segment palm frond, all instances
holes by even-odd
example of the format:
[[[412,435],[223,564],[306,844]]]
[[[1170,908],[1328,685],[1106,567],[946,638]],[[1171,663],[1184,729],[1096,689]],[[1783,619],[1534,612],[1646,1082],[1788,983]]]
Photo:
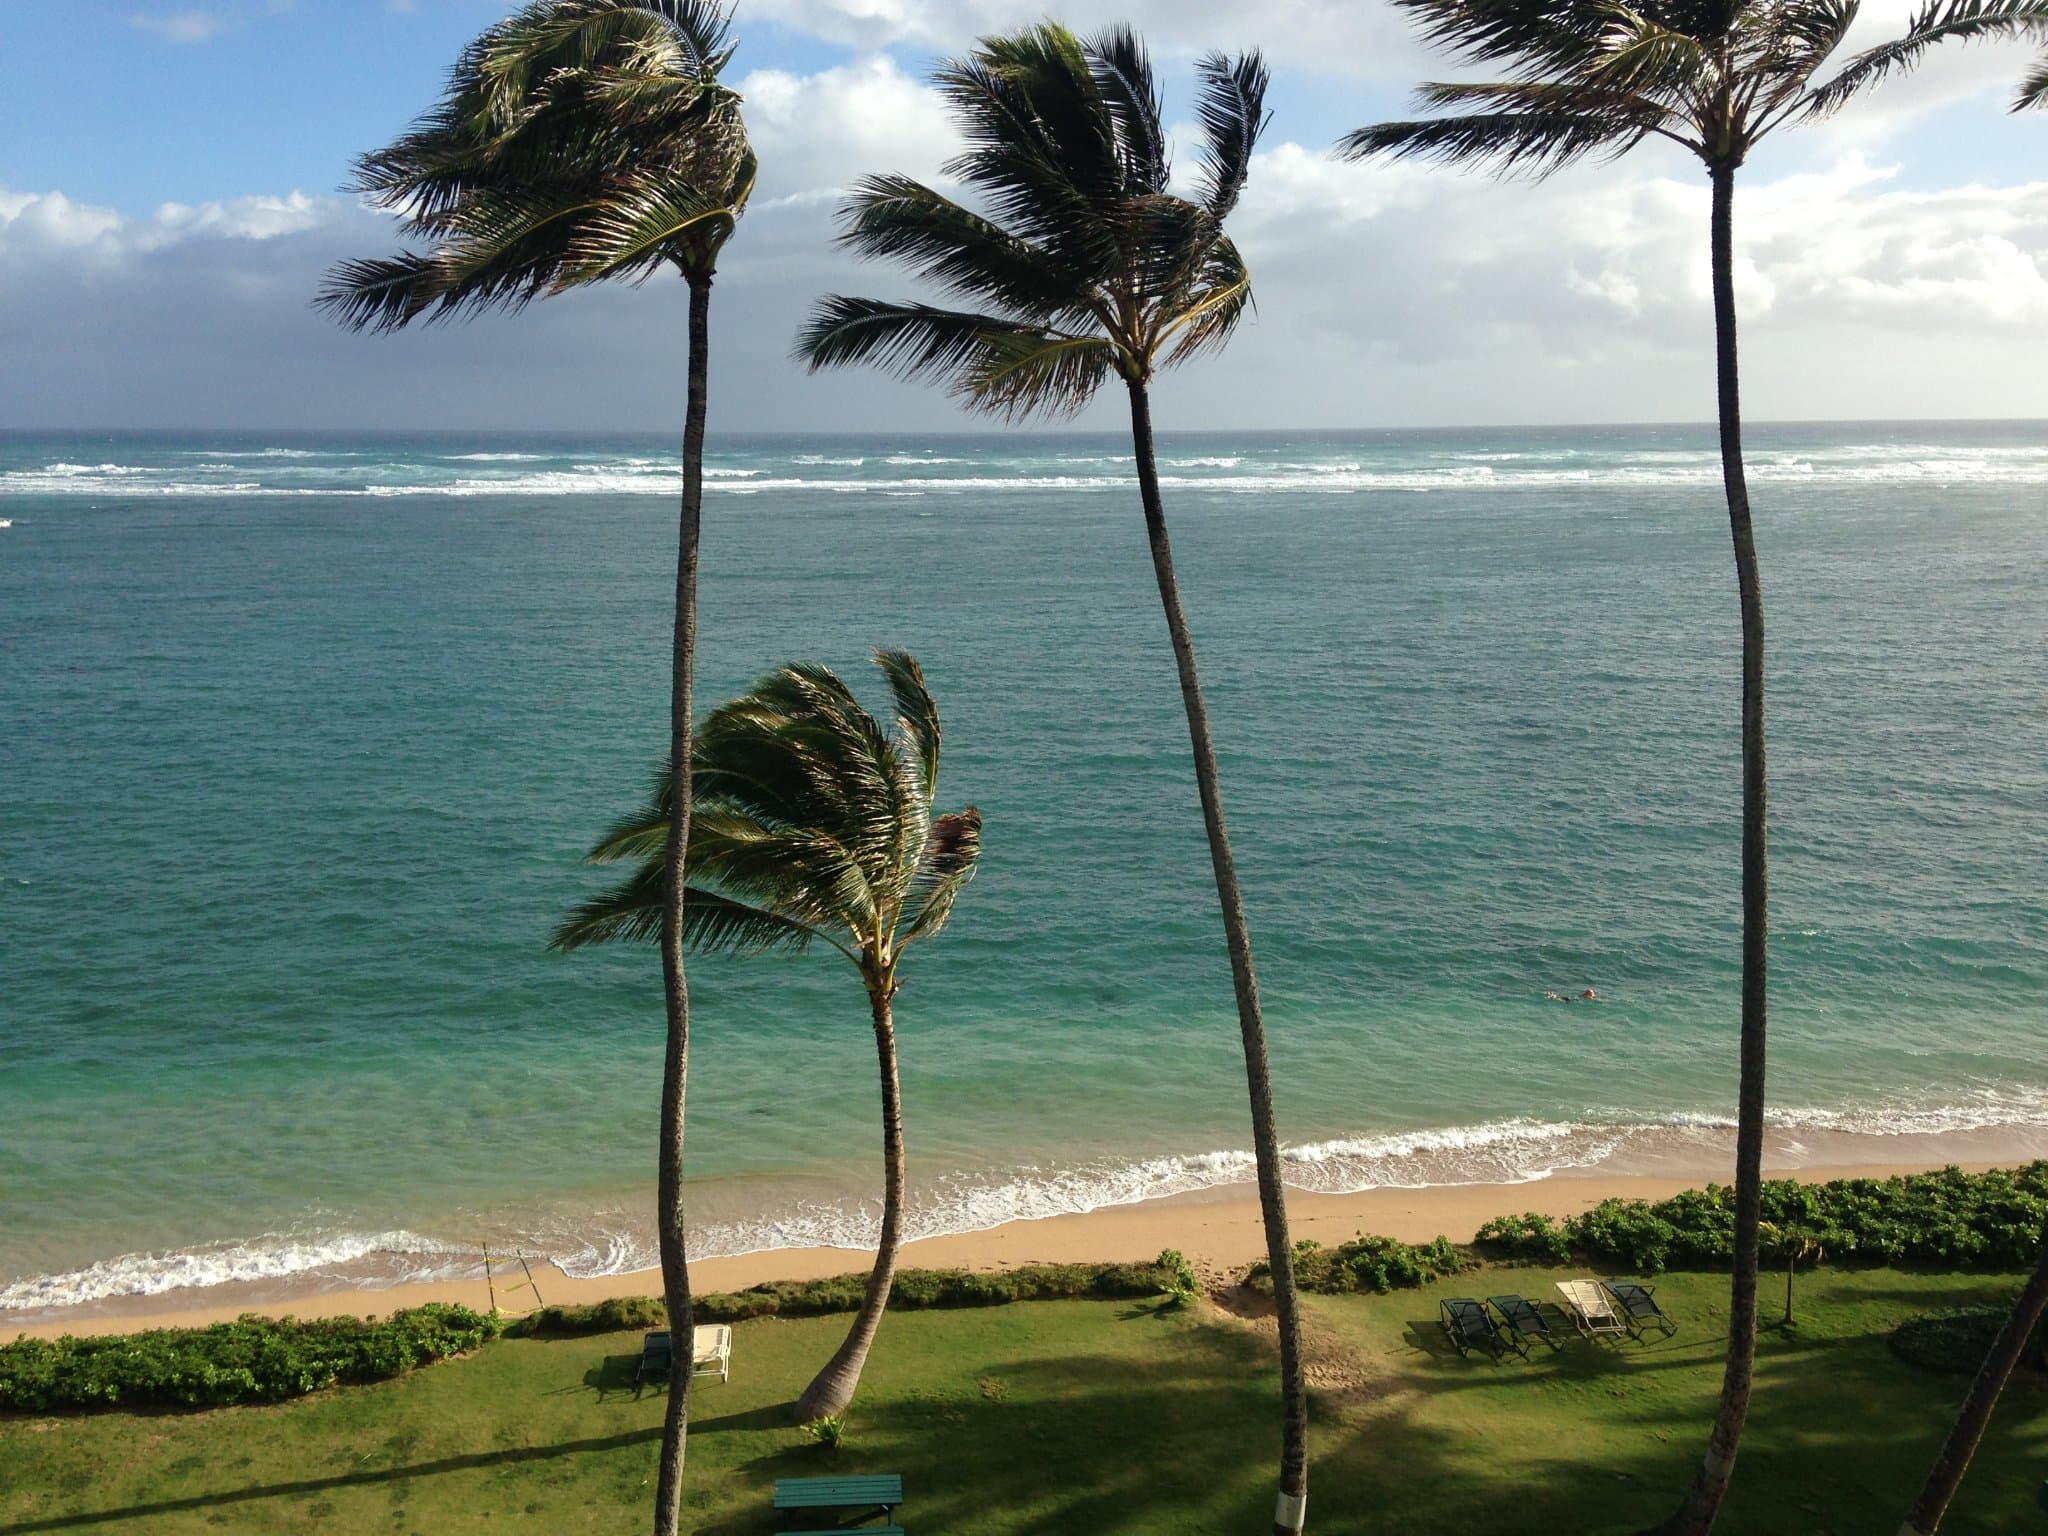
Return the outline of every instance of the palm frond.
[[[1121,169],[1123,195],[1148,195],[1165,191],[1171,172],[1167,140],[1162,121],[1162,103],[1146,50],[1132,27],[1120,23],[1087,40],[1081,47],[1094,85],[1110,123],[1113,153]]]
[[[1854,96],[1894,74],[1908,72],[1932,49],[1942,43],[2002,40],[2038,41],[2048,36],[2048,0],[1930,0],[1914,16],[1903,35],[1855,54],[1824,84],[1813,90],[1804,101],[1802,116],[1809,119],[1823,118],[1837,111]]]
[[[918,275],[966,298],[992,303],[1014,314],[1052,320],[1073,315],[1077,290],[1086,292],[1086,278],[1060,267],[1046,252],[911,178],[884,174],[859,181],[840,210],[840,243],[868,259],[901,261]]]
[[[683,939],[694,950],[742,954],[763,952],[779,948],[802,952],[816,938],[831,938],[781,914],[753,907],[708,890],[686,885],[683,909]],[[600,942],[653,943],[661,937],[663,869],[658,861],[574,909],[555,930],[548,947],[565,953]]]
[[[904,907],[909,920],[903,932],[902,945],[938,933],[947,921],[958,897],[978,869],[982,816],[971,804],[961,812],[934,818]]]
[[[961,133],[964,148],[944,169],[965,187],[953,198],[903,176],[874,176],[860,182],[841,210],[843,242],[867,257],[900,263],[915,277],[941,286],[959,305],[830,296],[816,304],[794,347],[812,369],[866,363],[906,380],[940,383],[967,409],[1013,418],[1071,415],[1117,375],[1137,382],[1227,335],[1248,306],[1248,278],[1221,225],[1240,197],[1265,122],[1266,69],[1257,54],[1203,59],[1197,109],[1206,137],[1197,197],[1174,194],[1157,83],[1142,43],[1129,28],[1113,28],[1084,43],[1065,27],[1049,23],[982,40],[969,56],[943,62],[934,77]]]
[[[702,0],[533,0],[463,49],[441,102],[391,145],[358,160],[352,185],[377,205],[401,213],[418,249],[391,261],[346,263],[332,271],[318,303],[356,328],[394,329],[412,322],[524,305],[541,296],[609,277],[642,278],[665,259],[691,272],[708,272],[744,206],[754,180],[738,96],[716,78],[731,57],[725,9]]]
[[[865,362],[904,379],[942,381],[962,401],[975,409],[1015,416],[1036,410],[1058,413],[1078,409],[1106,376],[1104,353],[1112,350],[1106,341],[971,312],[943,310],[929,305],[835,296],[821,300],[798,338],[796,353],[813,370]]]
[[[1602,111],[1547,110],[1537,108],[1377,124],[1357,130],[1340,140],[1339,151],[1346,159],[1361,160],[1378,156],[1425,159],[1454,164],[1478,164],[1504,174],[1522,173],[1542,177],[1581,159],[1619,156],[1656,129],[1654,121]]]
[[[911,748],[908,755],[918,764],[920,785],[927,802],[935,794],[940,763],[942,736],[938,711],[916,659],[906,650],[878,647],[873,656],[890,689],[897,721]]]
[[[941,741],[938,711],[914,657],[884,649],[875,658],[896,704],[893,731],[875,720],[829,668],[793,662],[766,674],[751,691],[714,709],[695,735],[690,839],[687,851],[684,939],[692,948],[740,951],[803,946],[819,938],[857,960],[890,954],[898,927],[929,908],[928,927],[944,920],[934,894],[951,879],[948,906],[978,855],[979,815],[970,810],[971,828],[930,814]],[[659,936],[671,780],[664,771],[654,779],[642,803],[607,829],[591,853],[594,862],[631,864],[626,879],[576,907],[556,932],[555,948]]]
[[[1190,286],[1188,306],[1171,317],[1160,338],[1171,343],[1165,358],[1166,366],[1176,366],[1200,352],[1224,344],[1252,304],[1251,281],[1248,269],[1234,243],[1224,238],[1209,249],[1199,283]]]
[[[1196,116],[1205,137],[1196,197],[1211,216],[1221,221],[1234,209],[1247,180],[1254,149],[1272,117],[1263,105],[1269,76],[1261,54],[1255,51],[1232,58],[1220,53],[1208,53],[1197,62]]]
[[[2022,80],[2013,105],[2015,111],[2040,107],[2048,98],[2048,55],[2043,55],[2036,60]]]
[[[402,253],[395,258],[349,260],[337,264],[329,270],[313,302],[350,330],[390,331],[400,329],[431,307],[435,297],[430,259],[417,253]]]
[[[1394,0],[1416,23],[1425,40],[1449,53],[1479,62],[1513,61],[1530,68],[1563,73],[1581,68],[1597,54],[1612,17],[1612,7],[1599,0],[1432,0]]]

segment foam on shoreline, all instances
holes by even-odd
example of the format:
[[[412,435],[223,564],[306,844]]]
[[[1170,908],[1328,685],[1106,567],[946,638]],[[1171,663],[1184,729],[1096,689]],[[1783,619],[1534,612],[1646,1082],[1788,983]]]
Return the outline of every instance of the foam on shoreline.
[[[615,1209],[549,1217],[531,1225],[458,1238],[405,1230],[273,1233],[181,1249],[127,1253],[60,1273],[22,1277],[0,1287],[0,1320],[30,1322],[107,1302],[177,1296],[177,1305],[203,1305],[209,1292],[258,1284],[297,1295],[482,1277],[481,1241],[543,1259],[573,1281],[646,1272],[659,1262],[652,1235]],[[1734,1121],[1722,1115],[1681,1112],[1661,1116],[1552,1121],[1523,1118],[1323,1140],[1284,1149],[1288,1187],[1312,1195],[1514,1187],[1560,1176],[1661,1176],[1692,1180],[1725,1179]],[[1863,1165],[1938,1166],[1946,1162],[2007,1162],[2048,1154],[2048,1094],[1991,1092],[1959,1105],[1792,1109],[1771,1115],[1768,1148],[1773,1170],[1827,1177],[1829,1169]],[[927,1179],[913,1196],[905,1240],[943,1238],[1241,1188],[1256,1172],[1248,1150],[1222,1149],[1060,1169],[1028,1167]],[[751,1182],[746,1217],[718,1215],[734,1198],[712,1179],[692,1191],[711,1216],[692,1226],[693,1258],[724,1259],[795,1250],[872,1250],[879,1224],[879,1200],[799,1198],[763,1211]]]

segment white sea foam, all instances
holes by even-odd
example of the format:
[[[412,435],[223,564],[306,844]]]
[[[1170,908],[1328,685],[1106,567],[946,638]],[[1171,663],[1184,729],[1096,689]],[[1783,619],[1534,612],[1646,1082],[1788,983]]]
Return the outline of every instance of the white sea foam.
[[[1631,1170],[1655,1158],[1720,1157],[1735,1121],[1720,1111],[1631,1112],[1595,1109],[1572,1121],[1520,1118],[1320,1140],[1283,1149],[1284,1179],[1293,1188],[1322,1193],[1531,1182],[1571,1169]],[[478,1244],[400,1231],[283,1234],[164,1252],[127,1254],[67,1272],[20,1279],[0,1288],[0,1312],[43,1312],[119,1297],[147,1297],[253,1280],[368,1286],[480,1273]],[[1248,1150],[1227,1148],[1067,1167],[1022,1166],[921,1180],[906,1216],[906,1236],[914,1238],[985,1230],[1012,1222],[1079,1213],[1252,1182],[1256,1163]],[[1955,1135],[2004,1128],[2048,1133],[2048,1090],[1997,1084],[1938,1105],[1897,1100],[1839,1107],[1793,1107],[1771,1113],[1769,1123],[1797,1152],[1800,1136],[1826,1133],[1852,1139],[1834,1159],[1887,1155],[1881,1143],[1898,1137]],[[712,1258],[798,1247],[872,1248],[879,1228],[879,1200],[852,1196],[835,1200],[795,1197],[737,1218],[692,1225],[692,1252]],[[653,1236],[615,1210],[554,1219],[535,1229],[494,1236],[493,1243],[526,1248],[577,1278],[642,1271],[659,1262]]]
[[[31,1277],[0,1287],[0,1312],[74,1306],[115,1297],[154,1296],[180,1290],[329,1273],[344,1277],[368,1258],[396,1257],[402,1261],[391,1278],[426,1279],[458,1271],[475,1248],[459,1248],[406,1230],[369,1234],[273,1235],[188,1249],[127,1254],[61,1274]]]
[[[444,479],[406,477],[407,465],[369,472],[340,465],[286,465],[264,479],[196,480],[194,474],[250,474],[229,459],[314,456],[304,450],[273,449],[211,458],[180,468],[62,462],[0,473],[0,495],[117,495],[123,497],[351,496],[536,497],[678,493],[681,481],[674,461],[625,456],[577,462],[566,469],[525,468],[518,462],[542,455],[462,455],[481,472]],[[1586,486],[1711,488],[1719,484],[1719,463],[1712,453],[1690,450],[1638,450],[1599,464],[1591,456],[1455,454],[1407,461],[1311,460],[1249,465],[1238,455],[1171,459],[1163,485],[1215,494],[1343,494],[1451,491],[1475,492]],[[865,459],[802,453],[789,461],[797,474],[721,464],[705,470],[710,487],[731,494],[789,492],[846,495],[922,492],[945,495],[1127,493],[1133,482],[1126,458],[1067,454],[1038,462],[1003,459],[977,474],[971,461],[907,455],[888,456],[895,474],[862,476],[828,473],[864,467]],[[1968,453],[1932,448],[1900,450],[1854,448],[1754,455],[1749,470],[1758,482],[1869,484],[2048,484],[2048,451],[2013,448]]]

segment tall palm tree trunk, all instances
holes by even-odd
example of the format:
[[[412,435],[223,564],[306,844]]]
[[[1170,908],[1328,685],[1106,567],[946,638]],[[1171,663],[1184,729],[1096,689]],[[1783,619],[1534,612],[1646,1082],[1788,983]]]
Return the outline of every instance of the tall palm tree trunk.
[[[664,857],[661,947],[667,1028],[660,1123],[657,1222],[664,1295],[677,1363],[671,1374],[659,1468],[654,1526],[655,1536],[677,1536],[692,1372],[693,1309],[688,1271],[683,1185],[685,1117],[690,1023],[682,930],[682,899],[692,791],[693,671],[708,371],[708,317],[712,281],[708,273],[689,277],[687,395],[672,654],[671,725],[671,819]]]
[[[1899,1530],[1899,1536],[1934,1536],[1978,1446],[2003,1388],[2048,1304],[2048,1230],[2043,1230],[2041,1255],[2013,1308],[1993,1342],[1922,1489]]]
[[[1274,1525],[1275,1536],[1289,1536],[1305,1526],[1308,1412],[1300,1339],[1299,1312],[1280,1163],[1267,1045],[1247,921],[1224,818],[1213,738],[1174,568],[1158,481],[1147,384],[1135,379],[1129,383],[1134,451],[1153,565],[1173,646],[1192,745],[1193,758],[1231,964],[1246,1065],[1259,1193],[1274,1291],[1280,1347],[1283,1406],[1283,1451]]]
[[[1767,868],[1767,808],[1764,718],[1764,620],[1759,572],[1742,456],[1732,249],[1733,165],[1711,167],[1712,205],[1711,258],[1716,339],[1721,458],[1740,597],[1742,638],[1743,880],[1743,958],[1733,1261],[1728,1344],[1720,1403],[1707,1451],[1696,1479],[1666,1530],[1677,1536],[1699,1536],[1711,1529],[1730,1480],[1750,1400],[1758,1319],[1758,1262],[1766,1067]]]
[[[881,1086],[885,1172],[885,1195],[878,1252],[856,1320],[842,1345],[801,1396],[795,1410],[800,1423],[842,1413],[850,1405],[889,1298],[901,1239],[906,1173],[900,1086],[892,1009],[893,987],[870,990]]]

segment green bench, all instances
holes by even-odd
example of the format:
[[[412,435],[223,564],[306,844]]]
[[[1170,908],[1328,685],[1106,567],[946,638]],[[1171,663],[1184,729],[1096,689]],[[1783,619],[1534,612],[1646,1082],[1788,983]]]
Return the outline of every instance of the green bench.
[[[826,1536],[857,1528],[863,1536],[904,1536],[901,1527],[891,1523],[904,1497],[900,1475],[874,1475],[781,1479],[774,1484],[773,1506],[785,1536]],[[885,1524],[873,1527],[862,1522],[879,1517]],[[782,1523],[793,1518],[805,1522],[797,1527]]]

